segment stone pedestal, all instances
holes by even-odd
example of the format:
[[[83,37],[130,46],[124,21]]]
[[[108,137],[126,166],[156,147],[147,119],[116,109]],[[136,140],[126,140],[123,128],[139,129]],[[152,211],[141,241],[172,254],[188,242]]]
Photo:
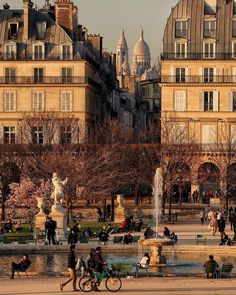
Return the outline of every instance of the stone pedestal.
[[[153,246],[151,247],[151,251],[150,264],[151,266],[155,266],[163,264],[166,264],[166,260],[165,256],[162,255],[162,246],[160,243],[159,245]]]
[[[56,233],[56,237],[59,242],[67,240],[67,218],[66,213],[64,209],[61,205],[57,204],[59,205],[53,205],[52,208],[52,212],[51,210],[50,216],[55,222],[56,220],[57,226]]]
[[[124,221],[125,217],[125,210],[122,204],[123,200],[123,199],[122,195],[117,195],[117,198],[118,206],[119,207],[115,208],[115,222],[118,223],[122,223],[120,222]]]
[[[43,199],[39,197],[35,198],[37,199],[38,207],[40,211],[39,212],[35,217],[35,228],[39,229],[40,230],[44,230],[45,228],[46,216],[43,212],[42,209]]]
[[[210,198],[210,207],[215,207],[220,208],[220,199],[218,198]]]

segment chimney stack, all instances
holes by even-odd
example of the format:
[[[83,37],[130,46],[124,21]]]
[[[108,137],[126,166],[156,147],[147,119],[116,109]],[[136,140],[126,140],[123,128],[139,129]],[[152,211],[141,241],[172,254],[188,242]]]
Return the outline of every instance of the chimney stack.
[[[75,17],[77,18],[77,8],[72,1],[68,0],[58,0],[55,2],[56,20],[57,24],[61,26],[70,36],[72,39],[76,28],[75,27],[76,22]]]
[[[29,26],[30,12],[33,6],[33,2],[32,4],[31,0],[23,0],[24,19],[23,37],[23,42],[27,43],[27,42],[29,38]]]

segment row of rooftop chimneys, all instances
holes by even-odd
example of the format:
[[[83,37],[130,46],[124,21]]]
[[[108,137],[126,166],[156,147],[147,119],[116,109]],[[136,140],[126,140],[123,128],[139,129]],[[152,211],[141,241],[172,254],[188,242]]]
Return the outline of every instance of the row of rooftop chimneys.
[[[58,23],[70,36],[76,40],[78,37],[78,9],[71,0],[55,0],[55,6],[50,6],[48,0],[46,0],[46,3],[48,7],[52,7],[55,11],[56,23]],[[31,10],[32,9],[34,4],[31,0],[23,0],[24,20],[24,24],[23,41],[25,41],[26,42],[29,38],[29,22]],[[6,10],[10,9],[10,5],[6,2],[2,7]]]

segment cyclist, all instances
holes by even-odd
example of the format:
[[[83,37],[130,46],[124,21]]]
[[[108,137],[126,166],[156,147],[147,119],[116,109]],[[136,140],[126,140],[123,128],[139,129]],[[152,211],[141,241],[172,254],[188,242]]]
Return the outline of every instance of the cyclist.
[[[97,285],[99,286],[101,282],[102,278],[101,274],[103,273],[104,267],[104,260],[102,256],[102,250],[100,246],[99,245],[96,249],[94,256],[94,264],[95,264],[94,268],[94,272],[98,273],[97,280]],[[95,284],[94,292],[95,291],[99,292],[100,291]]]

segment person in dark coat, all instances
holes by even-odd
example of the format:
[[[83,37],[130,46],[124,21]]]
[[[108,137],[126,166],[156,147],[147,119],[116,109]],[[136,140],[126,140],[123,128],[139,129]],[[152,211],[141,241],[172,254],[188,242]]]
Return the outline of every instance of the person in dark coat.
[[[94,255],[94,266],[95,264],[94,270],[95,272],[102,273],[104,270],[104,261],[102,255],[102,250],[100,246],[99,245],[96,249],[96,251]],[[99,284],[100,286],[101,280],[100,281],[98,277],[98,281],[97,281],[95,286],[94,291],[101,291],[98,288]]]
[[[76,287],[77,275],[76,270],[76,266],[75,249],[75,245],[71,245],[70,248],[70,250],[68,256],[68,267],[69,277],[65,282],[60,284],[60,288],[62,292],[63,290],[63,289],[67,284],[73,280],[73,291],[79,291]]]
[[[155,237],[155,232],[150,228],[152,227],[148,226],[145,231],[144,234],[144,238],[146,239],[150,239]]]
[[[51,217],[47,217],[47,219],[45,223],[45,229],[47,236],[49,244],[50,245],[52,241],[52,243],[54,246],[56,243],[55,239],[56,231],[57,226],[56,221],[54,221]]]
[[[221,238],[223,233],[224,233],[225,229],[225,220],[223,216],[221,214],[221,218],[218,222],[218,226],[220,234],[221,232]]]

